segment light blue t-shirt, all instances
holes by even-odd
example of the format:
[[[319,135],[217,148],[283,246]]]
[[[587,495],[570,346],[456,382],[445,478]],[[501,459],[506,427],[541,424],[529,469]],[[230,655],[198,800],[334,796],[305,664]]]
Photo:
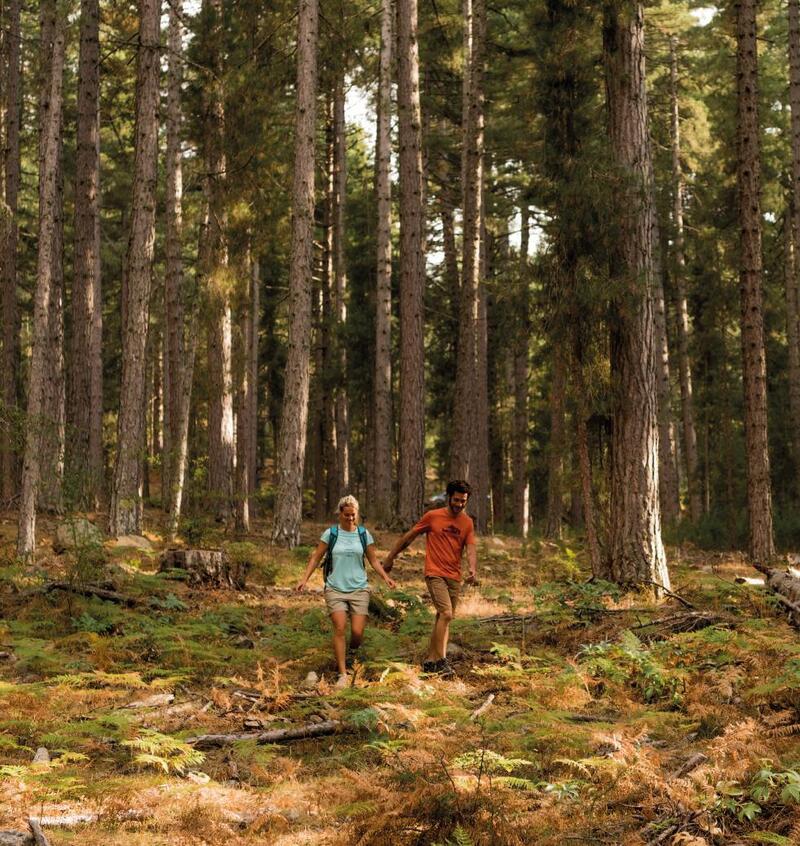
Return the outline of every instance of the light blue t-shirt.
[[[347,593],[368,588],[368,583],[364,561],[364,549],[357,530],[351,531],[344,530],[339,526],[337,539],[333,549],[333,569],[326,582],[326,586],[341,592]],[[330,539],[330,527],[323,532],[320,540],[327,544]],[[374,543],[374,539],[367,529],[366,540],[368,546]]]

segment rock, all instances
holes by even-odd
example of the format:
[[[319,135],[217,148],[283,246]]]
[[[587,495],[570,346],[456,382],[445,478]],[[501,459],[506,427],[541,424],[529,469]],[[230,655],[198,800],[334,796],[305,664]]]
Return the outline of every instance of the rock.
[[[35,841],[30,833],[8,830],[2,830],[0,833],[0,846],[34,846]]]
[[[0,651],[0,661],[16,661],[16,657],[13,652],[9,651]]]
[[[458,659],[464,656],[464,651],[462,647],[455,643],[448,643],[447,650],[447,658]]]
[[[493,536],[489,539],[489,543],[494,547],[503,549],[506,547],[506,543],[500,538],[495,536]]]
[[[102,531],[87,519],[83,518],[73,518],[63,522],[57,527],[53,541],[53,548],[57,555],[74,548],[101,547],[104,539]]]
[[[128,703],[125,707],[130,709],[149,708],[167,705],[173,702],[175,697],[173,693],[162,693],[153,695],[144,699]]]
[[[147,538],[139,535],[123,535],[112,540],[111,545],[114,548],[133,548],[149,552],[153,550],[153,545]]]
[[[189,771],[184,775],[188,780],[196,784],[203,785],[208,784],[211,780],[209,775],[203,772]]]
[[[34,755],[32,763],[36,764],[43,763],[49,763],[51,759],[48,750],[44,747],[39,747]]]
[[[303,683],[303,687],[309,690],[315,689],[317,687],[319,680],[317,673],[311,670],[307,675]]]

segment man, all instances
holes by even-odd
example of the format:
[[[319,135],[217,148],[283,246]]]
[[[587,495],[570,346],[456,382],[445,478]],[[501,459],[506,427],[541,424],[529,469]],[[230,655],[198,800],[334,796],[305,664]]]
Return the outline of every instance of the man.
[[[473,520],[464,512],[472,489],[466,481],[454,480],[448,483],[446,491],[447,505],[425,513],[418,523],[400,538],[385,560],[383,567],[386,573],[391,572],[396,556],[410,545],[419,534],[426,534],[425,580],[436,611],[436,616],[427,656],[423,663],[423,671],[452,675],[453,671],[446,658],[449,629],[457,605],[461,579],[461,562],[463,551],[466,546],[469,566],[468,583],[475,582],[477,565]]]

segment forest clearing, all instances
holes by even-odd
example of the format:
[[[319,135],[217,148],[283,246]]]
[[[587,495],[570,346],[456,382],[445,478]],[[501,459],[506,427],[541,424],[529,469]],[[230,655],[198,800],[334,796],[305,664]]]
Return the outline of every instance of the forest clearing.
[[[479,586],[469,589],[453,626],[455,679],[421,676],[419,662],[432,619],[421,578],[422,548],[413,547],[397,564],[398,590],[376,592],[382,601],[367,627],[363,658],[348,689],[335,691],[329,627],[321,597],[291,591],[310,547],[286,551],[258,541],[229,544],[211,531],[202,541],[254,559],[244,591],[191,587],[176,569],[158,573],[159,538],[148,551],[111,547],[42,555],[34,573],[4,561],[0,586],[0,830],[27,831],[27,817],[41,818],[50,844],[373,844],[791,844],[800,842],[800,714],[800,642],[770,591],[734,579],[758,575],[737,555],[670,549],[676,598],[654,605],[648,595],[589,580],[584,551],[565,542],[492,537],[479,544]],[[38,588],[59,577],[112,587],[133,606]],[[336,720],[335,734],[283,743],[258,743],[259,733],[325,724]],[[204,734],[242,734],[251,736],[215,747],[190,741]],[[12,522],[2,522],[4,555],[13,558]],[[304,524],[303,540],[312,543],[321,527]],[[49,750],[49,762],[31,762],[40,746]],[[382,533],[377,545],[384,551],[394,538]]]

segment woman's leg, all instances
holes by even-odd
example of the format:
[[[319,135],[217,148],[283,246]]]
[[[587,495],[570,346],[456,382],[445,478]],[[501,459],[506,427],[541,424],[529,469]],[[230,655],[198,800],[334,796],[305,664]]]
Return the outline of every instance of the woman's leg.
[[[351,614],[351,631],[349,647],[352,650],[358,649],[362,642],[366,622],[368,618],[367,615]]]
[[[347,619],[347,611],[335,611],[330,614],[333,627],[333,647],[339,674],[346,674],[345,649],[345,639]]]

